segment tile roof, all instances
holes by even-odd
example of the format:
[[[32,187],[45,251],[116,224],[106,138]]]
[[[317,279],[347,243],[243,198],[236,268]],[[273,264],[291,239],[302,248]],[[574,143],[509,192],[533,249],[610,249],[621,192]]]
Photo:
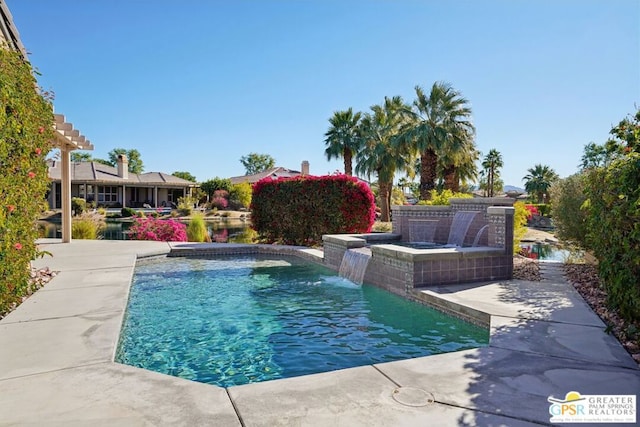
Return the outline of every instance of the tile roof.
[[[77,182],[97,182],[113,184],[128,185],[151,185],[168,186],[172,185],[185,186],[196,186],[196,183],[171,175],[160,172],[149,172],[141,174],[137,174],[129,172],[127,180],[118,176],[117,168],[96,162],[72,162],[70,166],[71,168],[71,180]],[[57,181],[61,180],[61,161],[49,160],[49,178]]]
[[[296,177],[301,175],[300,171],[291,170],[283,167],[275,167],[256,174],[232,177],[231,176],[230,180],[232,184],[236,184],[244,182],[254,183],[268,177],[275,179],[283,177]]]

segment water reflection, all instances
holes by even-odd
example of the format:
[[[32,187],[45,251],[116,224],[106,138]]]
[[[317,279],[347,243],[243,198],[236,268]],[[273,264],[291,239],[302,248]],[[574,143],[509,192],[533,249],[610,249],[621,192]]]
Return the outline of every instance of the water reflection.
[[[206,223],[209,234],[213,242],[224,243],[251,243],[256,239],[256,234],[254,230],[250,228],[250,222],[223,220],[214,222],[208,221]],[[101,238],[105,240],[128,240],[129,237],[127,233],[133,222],[111,221],[107,221],[106,226],[101,234]],[[62,226],[60,222],[44,221],[38,221],[38,236],[42,238],[62,238]]]

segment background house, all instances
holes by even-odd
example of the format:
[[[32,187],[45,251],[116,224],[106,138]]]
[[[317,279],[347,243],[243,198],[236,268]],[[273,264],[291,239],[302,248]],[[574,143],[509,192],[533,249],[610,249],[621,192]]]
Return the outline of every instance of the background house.
[[[113,167],[96,162],[81,162],[71,163],[71,196],[82,198],[89,202],[96,202],[96,206],[113,207],[125,207],[142,208],[145,204],[155,208],[175,205],[180,197],[191,195],[191,190],[199,184],[160,172],[151,172],[140,174],[135,174],[128,171],[128,163],[125,155],[119,155],[117,167]],[[61,165],[59,161],[49,160],[49,177],[51,181],[51,186],[47,200],[51,209],[60,208],[61,200]]]
[[[231,177],[230,180],[232,184],[238,184],[246,182],[253,184],[265,178],[277,179],[283,177],[293,177],[309,175],[309,161],[303,161],[301,165],[301,171],[292,170],[282,167],[275,167],[256,174]]]

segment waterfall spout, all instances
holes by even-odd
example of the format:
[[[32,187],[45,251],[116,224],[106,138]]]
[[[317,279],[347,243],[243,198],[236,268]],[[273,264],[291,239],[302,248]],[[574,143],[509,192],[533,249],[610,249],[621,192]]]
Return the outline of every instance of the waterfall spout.
[[[478,213],[477,211],[457,211],[452,220],[451,226],[447,243],[448,244],[462,247],[471,223]]]
[[[349,249],[345,251],[339,270],[339,276],[343,277],[353,282],[361,285],[363,282],[366,269],[371,258],[371,253],[369,249],[361,248],[356,249]]]

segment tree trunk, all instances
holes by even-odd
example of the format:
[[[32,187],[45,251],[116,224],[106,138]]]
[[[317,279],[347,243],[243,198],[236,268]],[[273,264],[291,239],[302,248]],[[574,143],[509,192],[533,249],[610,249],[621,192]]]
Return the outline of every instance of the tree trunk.
[[[489,189],[488,194],[489,197],[494,197],[494,173],[492,165],[489,169],[488,188]]]
[[[420,180],[420,200],[429,200],[431,197],[430,191],[436,188],[437,166],[438,157],[434,150],[429,149],[421,153]]]
[[[381,221],[386,222],[390,222],[390,184],[386,182],[379,181],[379,198],[381,206],[380,205],[381,213]]]
[[[450,165],[445,168],[444,173],[444,188],[450,190],[454,192],[459,192],[459,182],[457,173],[457,169],[454,165]]]
[[[353,154],[351,150],[347,148],[345,148],[343,153],[344,165],[345,174],[349,176],[352,176],[352,160]]]

